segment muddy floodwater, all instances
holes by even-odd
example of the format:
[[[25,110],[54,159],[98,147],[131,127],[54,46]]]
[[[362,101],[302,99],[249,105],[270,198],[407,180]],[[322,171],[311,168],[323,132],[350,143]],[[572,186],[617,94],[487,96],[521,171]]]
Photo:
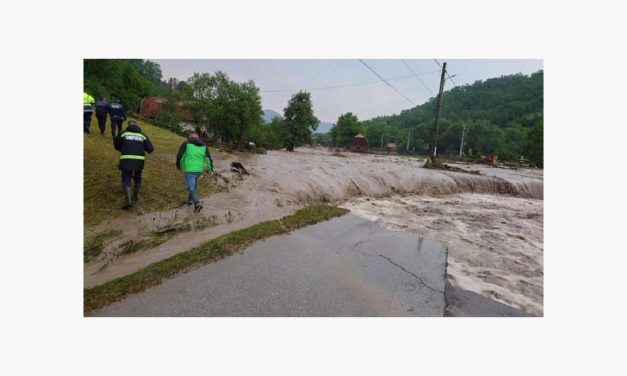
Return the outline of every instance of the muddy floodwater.
[[[86,264],[84,270],[85,286],[90,287],[133,272],[156,261],[190,249],[209,239],[266,220],[279,218],[311,203],[328,202],[348,208],[355,214],[375,220],[381,226],[395,230],[414,233],[425,238],[443,241],[449,246],[449,279],[454,285],[523,309],[531,314],[543,314],[543,171],[534,169],[513,170],[476,165],[454,164],[461,168],[480,171],[482,175],[423,169],[424,159],[404,156],[336,153],[320,148],[299,148],[295,152],[271,151],[264,155],[214,153],[216,176],[201,180],[200,184],[221,184],[229,190],[203,198],[204,208],[199,215],[185,205],[173,210],[143,214],[133,219],[115,220],[87,229],[90,234],[115,229],[120,235],[108,241],[98,259]],[[193,223],[200,218],[211,219],[212,226],[179,234],[152,248],[124,255],[122,244],[165,227]],[[230,161],[242,162],[252,175],[242,176],[229,170]]]
[[[494,195],[465,193],[436,197],[409,195],[375,199],[361,197],[352,199],[340,206],[350,209],[353,214],[375,221],[381,227],[397,231],[415,234],[422,238],[443,241],[448,247],[448,258],[447,277],[453,285],[516,307],[535,315],[543,315],[543,200]]]

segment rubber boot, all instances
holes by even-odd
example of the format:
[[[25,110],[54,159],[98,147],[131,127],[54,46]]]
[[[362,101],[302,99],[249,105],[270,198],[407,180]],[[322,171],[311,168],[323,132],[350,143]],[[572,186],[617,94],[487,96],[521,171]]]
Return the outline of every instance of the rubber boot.
[[[126,203],[125,204],[122,208],[123,210],[127,210],[131,208],[132,206],[132,195],[131,188],[129,187],[124,187],[123,190],[124,190],[125,200]]]
[[[138,200],[138,196],[140,192],[141,184],[141,182],[137,183],[135,183],[132,196],[132,203],[136,203]]]

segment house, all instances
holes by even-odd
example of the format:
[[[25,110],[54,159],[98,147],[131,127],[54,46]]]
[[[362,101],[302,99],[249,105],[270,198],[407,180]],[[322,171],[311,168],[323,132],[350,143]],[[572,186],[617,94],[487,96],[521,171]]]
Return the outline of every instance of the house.
[[[388,143],[386,147],[386,151],[389,152],[395,152],[397,151],[397,147],[395,143]]]
[[[361,134],[356,134],[353,138],[351,142],[350,149],[351,152],[363,152],[368,150],[368,145],[366,137]]]
[[[155,118],[163,106],[167,103],[167,99],[162,97],[146,97],[142,99],[140,107],[140,116],[145,117],[151,118]]]

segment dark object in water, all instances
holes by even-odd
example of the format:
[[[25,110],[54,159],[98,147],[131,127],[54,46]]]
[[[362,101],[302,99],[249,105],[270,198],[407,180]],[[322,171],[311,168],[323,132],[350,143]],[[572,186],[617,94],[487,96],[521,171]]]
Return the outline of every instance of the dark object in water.
[[[232,162],[230,163],[231,171],[237,172],[241,174],[250,175],[249,173],[244,167],[241,163],[237,162]]]

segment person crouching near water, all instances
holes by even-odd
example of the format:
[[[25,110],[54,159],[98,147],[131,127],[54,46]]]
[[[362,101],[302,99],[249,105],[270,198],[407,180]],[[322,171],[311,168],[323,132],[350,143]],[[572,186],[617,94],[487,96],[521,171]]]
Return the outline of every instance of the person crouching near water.
[[[143,133],[137,124],[133,121],[129,121],[127,129],[114,138],[114,146],[116,150],[121,151],[120,159],[118,167],[121,170],[122,184],[125,197],[125,203],[122,209],[128,210],[138,199],[141,183],[141,175],[144,167],[145,153],[152,153],[154,148],[147,136]],[[133,192],[131,192],[131,178],[134,182]]]
[[[203,206],[199,199],[197,191],[197,182],[204,172],[205,163],[209,172],[213,171],[213,161],[208,148],[203,141],[199,139],[198,133],[194,132],[190,132],[187,139],[180,147],[177,156],[176,167],[184,172],[184,178],[189,193],[188,198],[188,205],[194,204],[194,212],[199,212]]]

